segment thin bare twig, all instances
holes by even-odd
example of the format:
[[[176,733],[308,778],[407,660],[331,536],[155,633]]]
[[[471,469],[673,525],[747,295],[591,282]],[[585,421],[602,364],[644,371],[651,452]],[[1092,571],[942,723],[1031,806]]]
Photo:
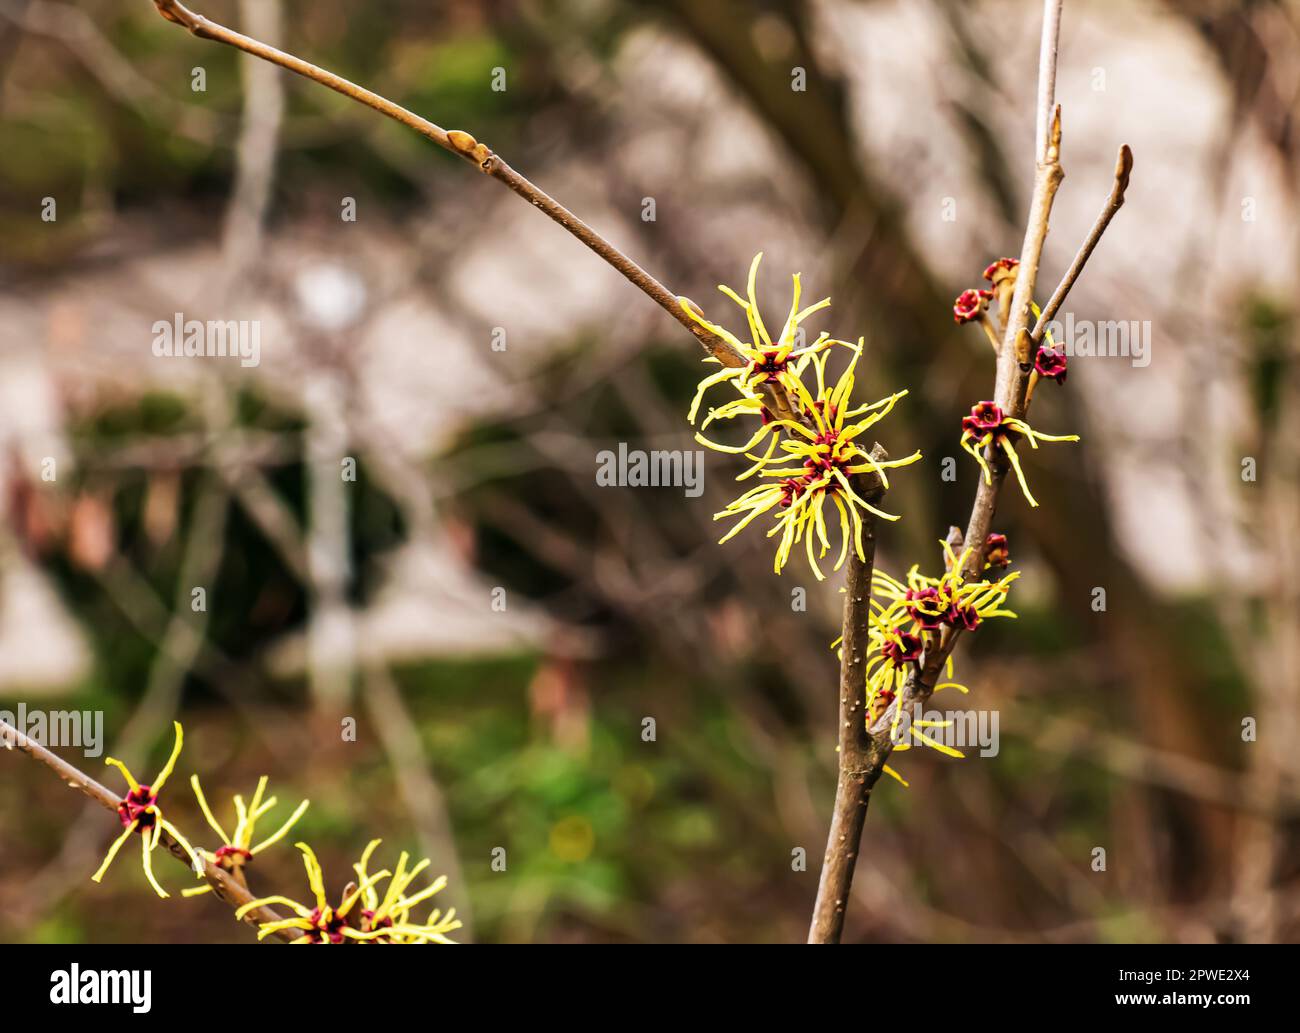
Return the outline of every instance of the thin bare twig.
[[[1046,241],[1054,199],[1064,174],[1060,164],[1061,114],[1059,104],[1053,108],[1046,157],[1037,163],[1029,216],[1001,350],[998,356],[995,401],[1010,415],[1018,417],[1023,415],[1029,372],[1023,365],[1024,357],[1016,346],[1018,336],[1027,328],[1043,250]],[[970,539],[974,542],[982,542],[982,537]]]
[[[612,266],[689,331],[713,357],[728,367],[744,366],[748,361],[731,345],[692,320],[681,307],[678,296],[565,207],[510,166],[502,157],[464,131],[445,129],[386,98],[325,69],[217,23],[185,7],[179,0],[152,0],[162,16],[200,38],[222,43],[301,75],[381,113],[410,128],[500,182],[551,218]],[[787,419],[793,411],[779,386],[766,388],[773,411]]]
[[[1048,161],[1051,138],[1053,134],[1053,114],[1057,109],[1055,98],[1059,44],[1060,24],[1064,0],[1045,0],[1040,49],[1036,119],[1035,159],[1040,165]]]
[[[1066,273],[1043,309],[1030,338],[1035,344],[1041,341],[1047,325],[1056,315],[1112,219],[1123,204],[1133,164],[1132,153],[1128,145],[1122,145],[1118,153],[1112,190],[1087,237],[1080,248]]]

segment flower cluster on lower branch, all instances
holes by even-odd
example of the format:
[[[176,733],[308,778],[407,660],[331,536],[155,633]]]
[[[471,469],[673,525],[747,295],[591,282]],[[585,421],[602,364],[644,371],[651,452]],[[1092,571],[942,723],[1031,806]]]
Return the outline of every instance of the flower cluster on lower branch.
[[[425,858],[409,868],[409,854],[402,852],[394,869],[368,873],[369,859],[381,841],[373,839],[354,868],[358,881],[345,889],[338,907],[328,904],[321,867],[312,849],[304,842],[295,844],[303,853],[309,884],[316,900],[314,909],[278,894],[253,900],[236,910],[235,917],[241,920],[257,908],[279,903],[292,909],[294,917],[259,924],[258,939],[289,930],[300,931],[293,943],[452,943],[449,934],[462,927],[453,910],[434,909],[423,922],[413,919],[413,910],[446,887],[446,876],[441,876],[416,892],[409,892],[412,884],[430,864]],[[160,898],[170,896],[155,877],[151,858],[165,833],[187,854],[197,877],[204,880],[205,862],[226,872],[241,886],[246,886],[246,868],[261,852],[283,840],[309,807],[305,799],[272,834],[255,843],[255,824],[278,804],[275,797],[266,798],[267,776],[262,777],[247,804],[240,794],[233,797],[236,822],[230,835],[210,809],[197,775],[191,775],[191,785],[201,812],[222,843],[215,851],[193,848],[174,823],[164,817],[159,801],[161,791],[175,769],[183,747],[183,728],[176,721],[174,746],[166,764],[151,784],[140,784],[123,762],[109,757],[105,762],[121,771],[129,786],[117,809],[123,828],[92,880],[100,882],[123,845],[133,835],[141,836],[143,873]],[[184,897],[198,896],[212,888],[207,884],[182,891]],[[378,888],[385,880],[389,880],[382,897]]]
[[[305,843],[294,844],[302,851],[310,888],[316,900],[312,908],[280,895],[260,898],[242,906],[235,914],[239,919],[258,907],[278,904],[294,910],[295,917],[259,925],[259,939],[283,930],[300,930],[302,934],[291,942],[298,944],[390,943],[452,943],[447,934],[461,927],[453,908],[444,914],[436,908],[424,923],[412,922],[411,911],[445,887],[446,877],[441,877],[419,892],[408,894],[410,883],[430,864],[426,858],[407,871],[408,854],[402,852],[395,871],[385,869],[370,875],[367,865],[371,855],[382,841],[373,839],[354,868],[359,882],[348,885],[337,907],[330,905],[324,885],[323,871],[312,849]],[[386,879],[390,881],[382,899],[376,887]]]

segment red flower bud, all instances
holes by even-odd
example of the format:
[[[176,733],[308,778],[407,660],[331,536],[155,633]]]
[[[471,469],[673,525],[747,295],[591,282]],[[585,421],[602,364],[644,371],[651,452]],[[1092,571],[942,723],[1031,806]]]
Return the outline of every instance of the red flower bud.
[[[1015,259],[1003,257],[990,264],[983,273],[983,278],[995,284],[1008,276],[1015,276],[1019,261]]]
[[[1039,348],[1035,359],[1034,368],[1042,378],[1054,380],[1059,383],[1064,383],[1067,373],[1067,357],[1063,351],[1052,346],[1044,345]]]
[[[986,539],[986,566],[997,566],[1003,568],[1007,567],[1010,563],[1008,540],[1004,534],[996,533],[989,533]]]
[[[969,289],[962,292],[957,298],[953,307],[955,323],[962,324],[978,319],[983,312],[987,310],[988,303],[992,297],[992,291],[980,289]]]

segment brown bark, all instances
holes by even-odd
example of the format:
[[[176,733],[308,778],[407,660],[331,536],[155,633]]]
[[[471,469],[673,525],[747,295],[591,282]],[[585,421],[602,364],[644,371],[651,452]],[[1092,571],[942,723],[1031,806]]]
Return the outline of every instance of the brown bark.
[[[869,649],[867,614],[875,552],[874,528],[864,527],[863,544],[866,562],[850,554],[843,615],[842,659],[839,692],[838,776],[834,808],[808,940],[809,943],[839,943],[841,934],[871,792],[883,768],[884,758],[867,733],[865,714],[865,686],[864,665]]]

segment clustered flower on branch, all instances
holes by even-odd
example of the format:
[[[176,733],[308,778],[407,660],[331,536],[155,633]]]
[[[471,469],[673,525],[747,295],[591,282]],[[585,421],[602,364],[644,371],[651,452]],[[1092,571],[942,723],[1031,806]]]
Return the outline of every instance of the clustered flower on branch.
[[[411,922],[411,911],[445,887],[445,875],[414,895],[406,892],[411,883],[430,863],[426,858],[407,872],[408,853],[401,853],[395,872],[384,869],[371,875],[366,869],[371,855],[382,841],[373,839],[354,868],[359,881],[346,886],[338,906],[331,906],[325,890],[323,871],[312,849],[305,843],[294,844],[301,850],[315,904],[312,908],[280,895],[259,898],[242,906],[235,914],[238,919],[258,907],[274,904],[286,906],[295,912],[295,917],[259,925],[258,940],[282,930],[300,930],[302,934],[291,942],[297,944],[388,943],[451,943],[446,934],[461,927],[453,909],[444,914],[436,908],[425,923]],[[388,888],[381,899],[376,886],[389,878]]]
[[[751,263],[745,298],[726,286],[718,288],[745,312],[748,341],[706,318],[699,307],[684,297],[678,301],[693,321],[729,343],[746,362],[703,378],[691,403],[687,419],[694,424],[710,389],[729,383],[738,395],[707,411],[695,439],[715,451],[743,456],[751,463],[736,479],[762,481],[714,516],[737,521],[720,541],[725,542],[762,517],[771,515],[767,536],[779,538],[773,568],[780,574],[794,548],[802,544],[814,575],[824,580],[820,562],[832,548],[829,523],[838,517],[841,538],[833,569],[843,566],[851,548],[865,561],[862,539],[865,521],[899,519],[876,506],[875,488],[888,489],[888,469],[918,462],[920,453],[892,461],[868,451],[863,438],[908,393],[902,390],[871,403],[854,403],[852,395],[864,347],[823,334],[805,345],[803,321],[829,305],[829,298],[801,310],[801,277],[793,276],[793,301],[779,333],[772,338],[759,311],[756,289],[761,253]],[[969,691],[954,679],[951,651],[940,648],[950,635],[977,630],[987,619],[1016,616],[1004,604],[1018,573],[995,575],[1011,563],[1006,535],[991,533],[978,546],[983,556],[977,563],[971,547],[958,554],[944,542],[946,572],[933,578],[913,566],[902,583],[879,569],[873,570],[865,658],[865,721],[869,730],[885,718],[931,650],[940,650],[947,679],[931,689]],[[1078,441],[1078,435],[1044,435],[991,400],[976,404],[962,422],[961,447],[975,458],[987,483],[993,481],[990,460],[1005,457],[1030,505],[1034,506],[1015,445],[1023,439],[1036,449],[1041,441]],[[978,322],[998,355],[1017,280],[1019,261],[1003,257],[983,271],[990,287],[965,290],[952,309],[958,324]],[[899,739],[902,706],[894,706],[889,728],[893,749],[902,751],[916,744],[958,757],[963,755],[928,732],[952,722],[914,718]],[[1039,377],[1064,382],[1067,358],[1048,334],[1034,356],[1029,391]],[[722,444],[703,434],[711,425],[739,418],[756,419],[759,425],[741,445]],[[778,390],[793,414],[782,417],[773,414],[770,393]],[[846,355],[844,369],[832,384],[827,365],[835,355]],[[903,781],[888,765],[884,770]]]
[[[736,478],[740,482],[756,475],[766,481],[732,501],[715,519],[739,518],[720,543],[730,539],[758,518],[778,510],[767,537],[779,537],[774,563],[775,573],[781,573],[795,547],[802,544],[815,577],[825,579],[819,563],[831,548],[829,522],[838,517],[841,544],[833,567],[837,571],[846,560],[850,546],[865,561],[862,539],[864,514],[891,521],[899,518],[873,506],[859,477],[872,474],[887,489],[887,469],[909,465],[921,459],[920,451],[898,460],[878,459],[863,444],[863,436],[907,394],[905,390],[870,403],[854,404],[855,369],[864,347],[861,338],[856,345],[821,334],[811,346],[797,347],[805,317],[830,305],[829,298],[800,311],[801,278],[794,274],[791,311],[774,342],[760,314],[755,290],[761,252],[751,263],[746,299],[724,285],[719,288],[744,311],[752,339],[745,343],[719,324],[712,323],[686,298],[679,299],[682,309],[696,322],[730,343],[749,363],[708,376],[700,384],[687,417],[693,424],[706,391],[728,381],[740,396],[709,410],[700,431],[715,422],[743,417],[758,418],[760,425],[742,446],[723,445],[698,432],[695,439],[713,450],[745,456],[753,464]],[[794,417],[777,419],[766,407],[759,389],[770,382],[784,392]],[[833,385],[828,384],[827,363],[832,353],[848,353],[847,366]]]
[[[430,864],[426,858],[408,869],[409,855],[403,851],[393,872],[387,869],[371,874],[366,869],[379,840],[372,840],[354,868],[358,881],[345,887],[339,906],[328,904],[321,867],[309,845],[299,842],[316,906],[311,908],[278,894],[249,901],[234,913],[241,920],[253,910],[277,903],[291,908],[295,917],[259,923],[258,939],[290,930],[302,932],[290,942],[301,944],[378,943],[452,943],[449,934],[462,927],[453,910],[434,909],[423,923],[412,918],[413,909],[441,891],[447,883],[443,875],[415,893],[408,892],[413,882]],[[277,805],[276,797],[265,798],[268,779],[263,775],[247,805],[240,794],[233,797],[236,819],[233,834],[228,834],[210,809],[197,775],[191,775],[191,786],[203,815],[222,843],[215,851],[195,850],[172,822],[164,817],[158,802],[161,789],[174,771],[183,746],[183,728],[175,721],[175,743],[167,763],[152,784],[140,784],[122,762],[108,757],[105,762],[121,771],[129,787],[117,809],[124,830],[114,842],[92,880],[99,883],[124,843],[133,834],[141,835],[143,871],[159,897],[169,897],[152,870],[152,854],[165,833],[187,854],[197,877],[204,879],[204,861],[230,874],[240,886],[246,886],[246,868],[255,857],[284,838],[306,811],[310,802],[304,799],[274,833],[254,845],[255,823]],[[183,891],[183,897],[197,896],[212,889],[209,883]],[[386,879],[389,884],[381,897],[378,888]]]
[[[937,646],[946,629],[974,631],[986,620],[999,617],[1015,618],[1015,613],[1005,607],[1011,584],[1020,576],[1015,571],[995,581],[982,578],[971,580],[964,573],[971,558],[971,548],[956,555],[949,543],[942,542],[947,570],[938,577],[923,575],[915,564],[901,582],[878,568],[873,571],[870,627],[869,631],[870,653],[865,665],[867,726],[872,728],[886,715],[891,704],[901,697],[907,681],[928,650]],[[903,708],[896,706],[889,733],[896,751],[904,751],[914,743],[960,758],[963,753],[931,737],[922,729],[948,727],[950,721],[917,719],[909,722],[903,742],[897,736]],[[955,681],[951,654],[944,663],[948,681],[937,684],[933,691],[951,688],[967,694],[967,687]],[[998,540],[999,552],[989,566],[1009,564],[1004,535],[989,535]],[[903,781],[888,765],[886,772]]]
[[[286,821],[271,835],[255,845],[253,841],[256,822],[277,805],[277,797],[263,799],[268,782],[267,775],[260,778],[250,803],[246,805],[241,795],[235,795],[232,800],[236,813],[236,824],[233,836],[226,833],[211,811],[202,790],[198,775],[193,773],[190,780],[196,799],[207,822],[219,838],[221,845],[215,852],[201,851],[204,858],[214,865],[243,879],[244,869],[258,854],[283,839],[307,810],[310,801],[304,799]],[[210,891],[212,886],[206,884],[182,891],[184,896],[196,896]]]
[[[92,881],[100,882],[123,845],[133,833],[141,836],[143,871],[150,884],[161,898],[170,896],[157,881],[152,868],[152,856],[164,832],[170,834],[189,856],[194,867],[199,868],[200,864],[193,849],[175,826],[165,818],[158,802],[161,791],[173,772],[183,746],[183,729],[179,722],[174,722],[175,739],[173,749],[166,764],[151,784],[140,784],[124,763],[111,757],[106,759],[105,763],[118,769],[125,778],[129,787],[118,806],[118,814],[124,830],[110,847],[100,867],[92,877]]]
[[[975,458],[979,465],[986,483],[991,483],[991,471],[983,453],[990,444],[1004,453],[1013,468],[1025,497],[1031,506],[1036,508],[1038,504],[1029,489],[1013,442],[1022,436],[1036,450],[1039,441],[1066,442],[1079,441],[1079,435],[1051,435],[1033,430],[1025,421],[1006,415],[1000,406],[991,401],[983,401],[972,407],[970,414],[962,419],[961,447]]]

